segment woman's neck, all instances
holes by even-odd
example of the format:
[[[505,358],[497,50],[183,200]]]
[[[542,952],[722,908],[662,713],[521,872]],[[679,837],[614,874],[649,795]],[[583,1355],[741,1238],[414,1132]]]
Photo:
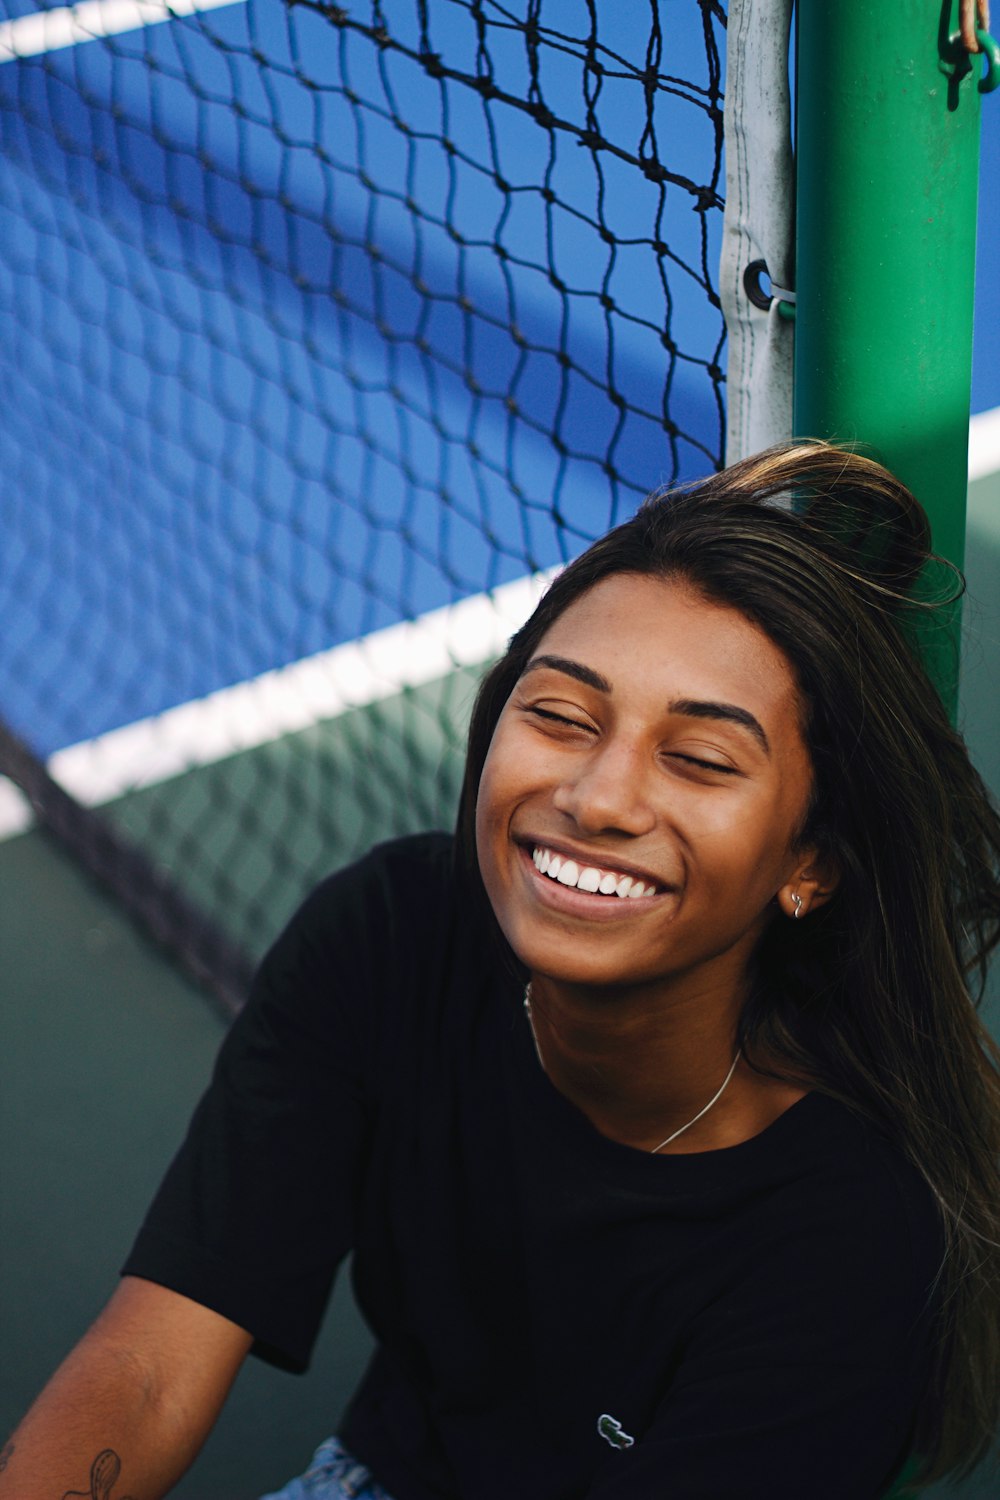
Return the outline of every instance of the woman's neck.
[[[735,1068],[737,1023],[743,996],[731,986],[685,992],[680,985],[671,993],[584,990],[536,977],[531,986],[528,1015],[540,1061],[554,1087],[586,1115],[600,1133],[639,1150],[683,1153],[719,1149],[756,1135],[802,1095],[805,1090],[760,1076],[739,1059]],[[705,1109],[729,1077],[715,1102]]]

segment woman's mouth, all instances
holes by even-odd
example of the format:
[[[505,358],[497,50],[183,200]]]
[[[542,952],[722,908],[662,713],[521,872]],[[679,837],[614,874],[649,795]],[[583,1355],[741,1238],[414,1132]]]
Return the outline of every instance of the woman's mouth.
[[[542,845],[534,845],[531,858],[539,873],[565,887],[586,893],[624,899],[656,895],[662,889],[655,883],[609,867],[599,867],[571,859]]]

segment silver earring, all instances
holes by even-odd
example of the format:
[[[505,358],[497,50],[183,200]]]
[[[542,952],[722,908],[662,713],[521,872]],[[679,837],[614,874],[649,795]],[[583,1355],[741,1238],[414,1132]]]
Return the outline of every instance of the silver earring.
[[[796,892],[791,897],[794,908],[793,919],[797,919],[801,916],[803,907],[803,899],[800,894]]]

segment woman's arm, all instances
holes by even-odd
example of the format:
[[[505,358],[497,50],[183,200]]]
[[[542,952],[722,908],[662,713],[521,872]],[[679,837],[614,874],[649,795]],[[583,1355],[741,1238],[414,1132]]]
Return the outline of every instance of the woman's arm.
[[[139,1278],[126,1276],[96,1322],[55,1373],[0,1455],[0,1500],[50,1500],[97,1495],[103,1500],[156,1500],[167,1493],[189,1466],[210,1432],[253,1339],[238,1325],[181,1295]]]

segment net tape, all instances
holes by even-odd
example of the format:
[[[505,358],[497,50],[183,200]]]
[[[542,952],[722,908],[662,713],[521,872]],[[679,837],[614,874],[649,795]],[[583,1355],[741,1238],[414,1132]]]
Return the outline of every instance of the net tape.
[[[722,325],[715,271],[721,234],[721,6],[713,0],[598,8],[595,0],[414,0],[391,7],[249,0],[34,55],[17,56],[17,3],[2,36],[12,58],[0,67],[0,358],[5,406],[6,535],[1,565],[0,713],[20,750],[6,766],[51,824],[47,781],[96,803],[121,850],[122,886],[134,886],[139,857],[200,924],[220,930],[217,989],[236,994],[247,968],[315,879],[380,837],[451,820],[461,766],[460,741],[476,671],[519,622],[500,610],[476,657],[461,610],[571,556],[656,486],[719,466],[723,448]],[[215,741],[212,723],[234,721],[234,691],[254,700],[261,730]],[[349,653],[368,663],[367,679],[341,691],[336,712],[314,682],[339,680]],[[412,666],[429,619],[453,619],[433,669]],[[308,680],[316,704],[303,715],[274,709]],[[113,885],[116,858],[90,859]]]

